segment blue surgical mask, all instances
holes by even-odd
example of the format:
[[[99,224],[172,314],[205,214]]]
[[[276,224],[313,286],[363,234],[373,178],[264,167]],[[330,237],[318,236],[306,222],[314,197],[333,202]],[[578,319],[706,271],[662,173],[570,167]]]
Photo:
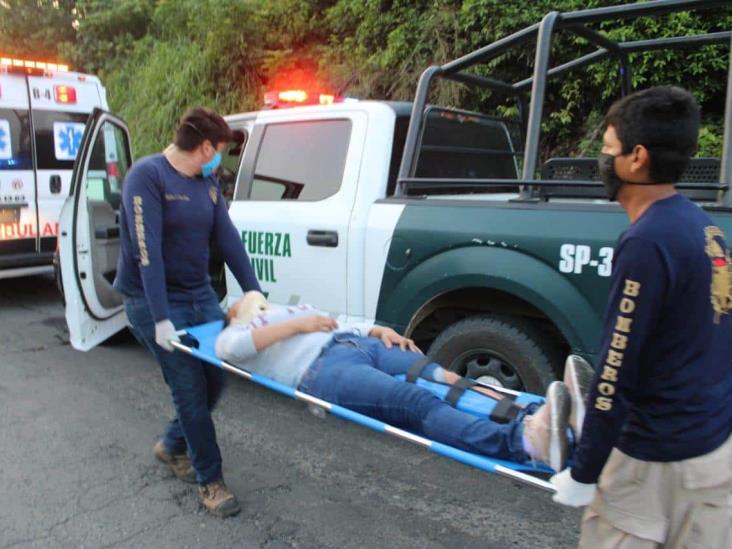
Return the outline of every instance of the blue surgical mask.
[[[202,175],[204,178],[208,177],[213,174],[215,170],[219,167],[222,159],[221,153],[217,151],[211,160],[207,162],[201,166]]]

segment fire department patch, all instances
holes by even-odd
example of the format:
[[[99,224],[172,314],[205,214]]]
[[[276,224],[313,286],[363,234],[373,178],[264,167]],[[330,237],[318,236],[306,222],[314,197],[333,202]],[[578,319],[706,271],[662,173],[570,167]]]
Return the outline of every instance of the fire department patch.
[[[213,204],[216,205],[218,201],[218,191],[216,187],[212,186],[209,189],[209,195],[211,199]]]
[[[715,323],[719,323],[721,315],[726,315],[732,308],[732,259],[729,252],[726,248],[724,233],[717,226],[709,226],[705,228],[705,251],[711,262],[711,301],[715,315]]]

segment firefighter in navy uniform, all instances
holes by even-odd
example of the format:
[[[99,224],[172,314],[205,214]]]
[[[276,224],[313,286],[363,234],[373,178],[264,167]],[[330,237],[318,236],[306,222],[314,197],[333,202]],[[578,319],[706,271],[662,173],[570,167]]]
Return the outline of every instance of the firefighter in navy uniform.
[[[121,206],[121,252],[114,286],[124,297],[125,310],[134,335],[156,357],[172,395],[176,416],[169,424],[163,438],[155,446],[154,455],[169,466],[179,479],[198,483],[202,502],[209,511],[220,516],[228,516],[239,512],[238,503],[223,481],[221,457],[210,413],[220,396],[224,381],[222,370],[174,350],[171,341],[179,341],[176,330],[224,318],[211,284],[209,274],[210,242],[214,242],[243,290],[260,290],[238,233],[231,221],[214,171],[220,163],[222,150],[232,139],[232,131],[221,116],[200,106],[183,115],[176,130],[174,141],[163,153],[142,158],[133,165],[126,177]]]
[[[618,239],[600,357],[592,383],[574,465],[551,478],[557,490],[554,501],[573,506],[588,505],[582,521],[581,547],[601,548],[690,547],[732,547],[729,501],[732,486],[732,270],[725,236],[701,208],[674,190],[696,147],[700,112],[690,93],[678,87],[657,87],[631,94],[615,103],[608,112],[599,169],[610,200],[618,200],[628,214],[632,225]]]

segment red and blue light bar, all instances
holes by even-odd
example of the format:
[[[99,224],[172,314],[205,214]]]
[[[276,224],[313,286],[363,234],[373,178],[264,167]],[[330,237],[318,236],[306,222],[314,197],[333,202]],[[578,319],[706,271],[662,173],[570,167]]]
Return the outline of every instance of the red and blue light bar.
[[[265,108],[273,109],[309,105],[326,105],[336,103],[344,102],[346,98],[338,95],[310,91],[302,89],[289,89],[291,90],[269,91],[264,94],[264,100]]]

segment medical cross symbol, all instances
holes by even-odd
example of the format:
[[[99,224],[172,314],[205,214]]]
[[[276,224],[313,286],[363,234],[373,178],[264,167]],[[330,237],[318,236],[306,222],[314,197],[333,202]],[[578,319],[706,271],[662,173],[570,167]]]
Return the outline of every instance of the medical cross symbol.
[[[65,126],[60,132],[58,136],[60,140],[59,146],[60,150],[66,153],[70,157],[75,157],[81,144],[82,132],[77,130],[72,126]]]
[[[12,150],[12,138],[10,125],[8,119],[0,119],[0,160],[7,161],[11,161],[13,157]]]
[[[0,126],[0,150],[4,150],[8,145],[7,136],[6,132],[4,128]]]

